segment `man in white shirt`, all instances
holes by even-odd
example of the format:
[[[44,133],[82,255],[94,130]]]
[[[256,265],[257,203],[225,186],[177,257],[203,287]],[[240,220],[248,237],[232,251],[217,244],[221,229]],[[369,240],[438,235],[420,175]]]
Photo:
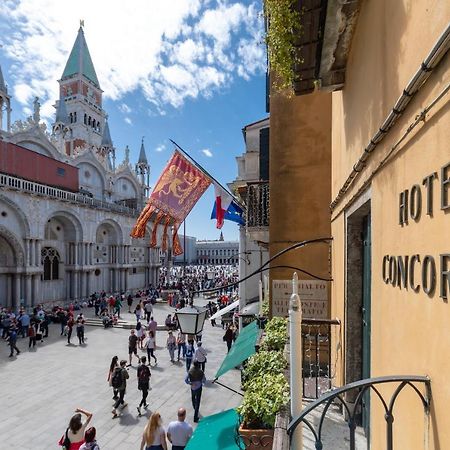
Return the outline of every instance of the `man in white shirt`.
[[[152,304],[149,298],[148,297],[147,302],[144,307],[146,316],[147,323],[151,322],[150,321],[150,318],[153,312],[153,309]]]
[[[200,365],[201,370],[205,373],[205,367],[207,359],[206,357],[207,353],[205,349],[202,346],[202,342],[200,341],[198,342],[197,343],[197,348],[195,351],[193,361],[197,361]]]
[[[192,426],[185,421],[186,416],[186,412],[185,408],[179,408],[178,413],[178,420],[169,423],[167,430],[167,436],[172,445],[172,450],[184,450],[186,445],[193,433]]]

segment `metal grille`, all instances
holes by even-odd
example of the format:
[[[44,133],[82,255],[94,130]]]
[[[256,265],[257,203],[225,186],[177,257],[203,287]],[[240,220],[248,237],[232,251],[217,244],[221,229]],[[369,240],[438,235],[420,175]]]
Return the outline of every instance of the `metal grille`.
[[[248,184],[247,197],[247,227],[269,227],[270,209],[270,197],[269,182],[264,182],[262,183]]]

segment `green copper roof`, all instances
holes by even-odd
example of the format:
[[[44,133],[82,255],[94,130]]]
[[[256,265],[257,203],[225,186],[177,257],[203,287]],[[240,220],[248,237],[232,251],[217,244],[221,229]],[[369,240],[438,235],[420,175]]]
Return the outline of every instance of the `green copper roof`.
[[[98,87],[100,87],[94,67],[90,55],[84,35],[83,28],[79,27],[78,34],[63,73],[62,79],[81,73]]]

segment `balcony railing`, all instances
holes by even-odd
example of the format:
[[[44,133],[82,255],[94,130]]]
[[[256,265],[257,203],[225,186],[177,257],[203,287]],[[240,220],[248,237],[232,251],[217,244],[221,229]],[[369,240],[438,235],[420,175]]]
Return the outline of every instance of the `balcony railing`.
[[[425,376],[385,376],[358,381],[328,392],[306,407],[299,416],[292,419],[288,426],[287,431],[291,435],[299,424],[303,423],[313,435],[316,450],[323,450],[323,440],[324,422],[332,404],[339,402],[346,414],[349,430],[348,449],[356,450],[356,430],[358,418],[364,399],[371,391],[375,394],[374,398],[379,400],[383,410],[386,423],[386,450],[393,450],[393,435],[394,407],[397,399],[405,387],[409,386],[417,395],[422,405],[425,415],[429,414],[431,403],[431,380]],[[385,389],[380,389],[380,385],[394,384],[395,388],[391,395],[386,395]],[[345,401],[349,393],[356,393],[356,400],[352,402]],[[319,411],[319,419],[314,424],[312,418],[314,413]],[[422,384],[424,392],[422,393],[419,387]]]
[[[52,198],[57,200],[69,202],[82,205],[93,208],[105,210],[134,217],[138,216],[139,212],[135,209],[120,205],[89,197],[83,194],[67,191],[42,184],[26,180],[9,175],[4,174],[0,174],[0,187],[4,187],[10,189],[48,198]]]
[[[258,183],[250,183],[248,184],[246,204],[247,204],[247,218],[246,222],[248,228],[261,227],[269,227],[270,211],[270,197],[269,182],[260,182]]]

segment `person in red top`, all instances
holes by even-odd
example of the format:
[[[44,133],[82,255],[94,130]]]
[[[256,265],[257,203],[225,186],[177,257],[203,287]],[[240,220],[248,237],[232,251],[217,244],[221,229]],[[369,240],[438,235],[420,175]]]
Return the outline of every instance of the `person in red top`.
[[[112,295],[111,295],[108,301],[109,306],[109,310],[110,314],[114,314],[115,304],[116,301],[114,296]]]

